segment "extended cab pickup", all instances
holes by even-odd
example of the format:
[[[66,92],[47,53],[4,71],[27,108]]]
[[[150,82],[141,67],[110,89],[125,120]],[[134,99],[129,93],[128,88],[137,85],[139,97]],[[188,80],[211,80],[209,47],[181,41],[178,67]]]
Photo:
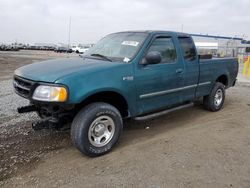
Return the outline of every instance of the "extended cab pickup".
[[[36,111],[41,118],[41,120],[32,124],[34,129],[38,129],[52,127],[59,128],[67,123],[71,123],[71,134],[73,143],[81,152],[90,156],[97,156],[107,153],[116,143],[123,129],[123,120],[129,118],[141,120],[158,116],[179,109],[191,106],[193,101],[203,98],[204,107],[213,112],[222,109],[225,97],[225,89],[235,85],[238,69],[238,64],[236,58],[214,59],[203,59],[198,54],[191,35],[182,33],[162,31],[133,31],[131,32],[122,32],[111,34],[105,37],[81,57],[49,60],[24,66],[15,71],[13,82],[16,93],[21,96],[30,100],[30,105],[18,108],[19,113]]]

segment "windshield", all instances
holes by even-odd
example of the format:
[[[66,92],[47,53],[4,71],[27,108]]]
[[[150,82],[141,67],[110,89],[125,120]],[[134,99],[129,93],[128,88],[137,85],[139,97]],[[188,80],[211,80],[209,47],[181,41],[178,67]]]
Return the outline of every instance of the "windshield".
[[[147,36],[147,33],[144,33],[129,32],[125,33],[119,33],[111,34],[105,37],[99,41],[96,45],[89,49],[89,51],[84,54],[84,57],[92,57],[90,58],[97,57],[104,57],[107,59],[119,61],[129,62],[136,54],[142,44]]]

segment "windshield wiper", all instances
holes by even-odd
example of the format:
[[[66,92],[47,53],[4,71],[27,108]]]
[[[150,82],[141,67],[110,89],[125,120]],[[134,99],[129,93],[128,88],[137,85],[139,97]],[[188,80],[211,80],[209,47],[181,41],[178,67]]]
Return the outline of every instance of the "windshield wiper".
[[[106,56],[102,55],[103,54],[98,54],[94,53],[94,54],[89,55],[92,56],[100,57],[108,61],[112,62],[112,60]]]

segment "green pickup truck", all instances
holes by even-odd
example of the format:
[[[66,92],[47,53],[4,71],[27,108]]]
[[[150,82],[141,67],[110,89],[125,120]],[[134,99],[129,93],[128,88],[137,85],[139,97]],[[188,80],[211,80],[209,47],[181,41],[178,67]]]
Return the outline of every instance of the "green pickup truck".
[[[35,111],[42,119],[32,124],[34,129],[51,128],[61,128],[66,124],[71,123],[71,135],[74,145],[83,153],[90,156],[98,156],[109,152],[116,143],[123,129],[123,120],[132,118],[138,120],[144,120],[168,113],[173,111],[191,106],[195,100],[202,98],[205,109],[215,112],[222,108],[225,98],[225,89],[235,85],[238,69],[238,64],[236,58],[212,59],[206,59],[198,54],[192,38],[189,34],[164,31],[130,31],[111,34],[103,38],[93,47],[80,57],[72,58],[49,60],[24,66],[16,70],[13,79],[13,85],[16,93],[30,101],[30,105],[18,108],[18,113],[23,113]]]

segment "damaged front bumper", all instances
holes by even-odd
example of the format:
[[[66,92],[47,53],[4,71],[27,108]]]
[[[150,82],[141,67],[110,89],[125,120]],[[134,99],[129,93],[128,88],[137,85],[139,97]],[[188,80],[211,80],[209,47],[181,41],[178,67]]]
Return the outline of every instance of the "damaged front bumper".
[[[36,112],[39,116],[41,119],[37,121],[32,123],[32,127],[34,130],[51,129],[55,128],[56,129],[61,129],[64,125],[72,120],[74,116],[73,107],[72,105],[65,106],[64,104],[63,106],[57,105],[40,104],[42,103],[38,104],[32,104],[25,106],[24,106],[17,108],[18,113],[23,113]]]
[[[32,122],[32,127],[37,130],[43,129],[54,128],[62,128],[67,122],[73,120],[72,115],[74,112],[74,105],[72,105],[60,102],[52,102],[38,101],[33,99],[32,97],[34,92],[36,88],[37,87],[42,84],[42,83],[31,80],[26,79],[15,75],[13,79],[13,81],[14,91],[19,95],[24,98],[28,99],[30,101],[30,105],[24,106],[17,108],[18,113],[23,113],[36,112],[41,119],[33,123]]]

